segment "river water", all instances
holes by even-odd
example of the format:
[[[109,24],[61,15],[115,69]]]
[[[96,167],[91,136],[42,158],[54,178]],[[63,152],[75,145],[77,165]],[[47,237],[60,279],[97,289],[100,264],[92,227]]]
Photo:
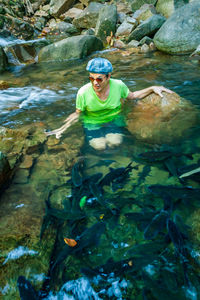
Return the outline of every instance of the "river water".
[[[2,272],[0,290],[3,299],[20,299],[17,284],[18,276],[25,276],[44,299],[153,299],[199,299],[200,286],[199,249],[200,244],[199,231],[199,175],[187,178],[181,182],[175,172],[181,172],[181,167],[195,164],[194,168],[200,159],[199,118],[200,76],[200,62],[185,56],[171,56],[159,53],[129,55],[126,51],[107,51],[96,54],[107,58],[112,62],[114,69],[112,77],[123,80],[132,92],[153,85],[163,85],[187,100],[190,107],[174,115],[163,124],[147,122],[146,127],[154,126],[155,131],[146,138],[142,135],[131,133],[126,129],[123,144],[117,148],[98,151],[91,149],[85,140],[81,123],[75,124],[63,135],[59,141],[52,137],[44,141],[38,149],[26,154],[26,162],[32,162],[25,166],[19,165],[19,171],[1,197],[1,268]],[[0,126],[16,130],[30,129],[37,124],[44,129],[51,130],[61,126],[65,118],[75,110],[75,100],[78,89],[88,81],[88,75],[85,69],[88,59],[84,60],[41,64],[11,66],[9,70],[0,75],[0,79],[9,82],[10,88],[0,91]],[[112,214],[108,208],[103,207],[92,197],[88,198],[83,210],[87,217],[75,222],[52,217],[41,239],[40,234],[44,214],[48,215],[44,200],[50,200],[52,207],[64,210],[73,192],[70,182],[72,166],[79,160],[84,160],[83,176],[92,176],[99,172],[105,175],[113,168],[125,167],[132,161],[133,168],[125,182],[117,182],[114,187],[104,186],[104,196],[109,204],[117,212]],[[55,267],[55,274],[49,271],[65,246],[63,238],[80,238],[82,233],[85,246],[79,251],[72,251]],[[168,151],[174,154],[164,164],[164,159],[145,160],[139,155],[150,151]],[[97,242],[94,233],[84,231],[97,223],[105,225],[101,233],[96,232]],[[133,107],[131,102],[125,103],[122,115],[126,117]],[[173,201],[173,208],[167,209],[163,202]],[[158,186],[157,193],[149,190],[152,185]],[[170,220],[178,226],[170,231]],[[160,220],[152,225],[152,221],[155,216]],[[148,238],[149,229],[153,231],[153,236]],[[85,190],[90,188],[85,182]],[[173,190],[174,186],[183,190]],[[141,124],[146,122],[144,115]],[[135,212],[139,215],[127,215]],[[180,231],[185,234],[179,236]]]

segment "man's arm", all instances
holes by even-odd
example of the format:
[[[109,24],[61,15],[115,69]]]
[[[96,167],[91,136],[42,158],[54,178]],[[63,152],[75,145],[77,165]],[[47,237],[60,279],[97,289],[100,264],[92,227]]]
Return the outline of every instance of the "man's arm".
[[[129,92],[129,93],[126,99],[130,100],[141,99],[142,99],[152,93],[156,93],[157,94],[161,97],[163,97],[162,92],[172,93],[174,92],[162,86],[151,86],[151,87],[137,91],[133,92]]]
[[[66,120],[63,122],[65,122],[64,125],[59,128],[49,132],[46,132],[47,137],[48,136],[53,135],[55,134],[57,139],[59,139],[64,131],[70,127],[70,126],[78,121],[79,117],[79,116],[81,112],[79,109],[76,109],[76,111],[68,116]]]

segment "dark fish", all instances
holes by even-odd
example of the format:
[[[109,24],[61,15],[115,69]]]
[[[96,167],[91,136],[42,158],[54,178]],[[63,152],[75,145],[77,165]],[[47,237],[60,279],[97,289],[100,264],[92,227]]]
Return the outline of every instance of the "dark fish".
[[[186,249],[184,243],[183,235],[182,234],[175,223],[170,219],[168,219],[167,222],[167,228],[169,236],[176,250],[177,254],[178,254],[182,257],[180,258],[185,258],[186,253]]]
[[[106,174],[100,182],[99,184],[102,186],[108,185],[109,186],[113,181],[117,179],[119,183],[133,168],[132,165],[131,167],[132,162],[128,164],[127,167],[115,168],[117,169],[110,168],[110,172]]]
[[[39,295],[38,297],[37,293],[31,283],[23,276],[19,276],[17,281],[17,285],[19,290],[21,300],[39,300]]]
[[[145,180],[146,176],[150,173],[151,169],[151,166],[147,165],[145,166],[144,166],[143,170],[138,175],[139,177],[138,184],[140,184]]]
[[[176,292],[179,288],[177,280],[178,276],[178,274],[177,274],[172,270],[168,267],[166,268],[162,268],[161,275],[162,281],[166,288],[168,288],[172,291]]]
[[[80,172],[81,166],[81,162],[78,162],[74,164],[72,170],[72,182],[75,187],[78,187],[82,185],[82,177]]]
[[[162,197],[164,193],[170,196],[175,199],[199,199],[200,191],[200,189],[196,188],[188,187],[167,186],[157,185],[152,185],[147,188],[153,193]]]
[[[88,168],[88,169],[96,167],[104,166],[108,166],[114,162],[117,162],[115,160],[101,159],[100,161],[93,165]]]
[[[86,248],[96,245],[99,243],[101,235],[105,230],[106,226],[104,222],[98,222],[91,227],[87,229],[79,236],[74,239],[78,242],[76,246],[72,248],[67,245],[65,245],[61,251],[53,264],[51,268],[50,272],[51,274],[57,265],[62,263],[68,256],[68,255],[80,253]]]
[[[168,243],[169,242],[164,239],[160,240],[159,240],[146,243],[135,245],[132,248],[128,250],[128,255],[131,256],[135,257],[146,256],[144,255],[149,256],[155,255],[158,257],[159,254],[167,247]]]
[[[138,159],[139,158],[148,162],[155,162],[162,161],[174,155],[172,152],[168,151],[149,151],[147,152],[141,153],[138,155]]]
[[[166,228],[166,223],[169,216],[168,212],[162,210],[155,216],[154,216],[152,220],[146,228],[144,232],[144,238],[148,240],[149,239],[153,239],[161,232]]]
[[[172,158],[167,158],[169,159],[164,160],[164,164],[167,169],[171,175],[172,176],[178,177],[176,176],[178,176],[177,169]]]

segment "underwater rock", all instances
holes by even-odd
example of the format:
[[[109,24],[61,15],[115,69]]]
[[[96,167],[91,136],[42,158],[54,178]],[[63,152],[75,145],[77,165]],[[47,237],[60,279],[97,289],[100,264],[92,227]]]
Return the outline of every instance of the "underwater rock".
[[[195,108],[190,101],[185,100],[175,93],[170,94],[163,92],[163,98],[153,93],[138,102],[140,103],[133,107],[132,111],[128,114],[127,127],[130,132],[139,139],[146,140],[154,143],[171,142],[175,139],[179,139],[186,134],[186,130],[192,127],[196,122],[198,113]]]

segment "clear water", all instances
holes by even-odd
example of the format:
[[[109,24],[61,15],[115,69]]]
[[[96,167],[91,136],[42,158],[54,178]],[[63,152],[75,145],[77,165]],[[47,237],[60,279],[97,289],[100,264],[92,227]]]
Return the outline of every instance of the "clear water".
[[[128,251],[136,245],[144,245],[150,242],[144,238],[144,232],[151,220],[136,222],[126,217],[125,213],[138,212],[151,212],[160,211],[163,207],[163,200],[161,196],[150,193],[147,187],[153,184],[199,188],[199,180],[188,178],[183,185],[176,176],[171,176],[163,162],[149,163],[137,158],[140,153],[154,150],[169,150],[179,154],[172,159],[177,169],[197,162],[200,158],[199,119],[200,63],[185,56],[170,56],[155,52],[147,55],[126,55],[122,52],[107,52],[100,54],[112,61],[114,69],[113,77],[123,80],[133,92],[151,85],[163,85],[172,90],[188,101],[190,107],[174,115],[163,124],[156,123],[154,134],[145,139],[136,134],[126,131],[123,144],[117,148],[94,152],[84,140],[84,133],[80,123],[73,126],[58,141],[53,138],[43,142],[41,146],[24,154],[22,162],[26,159],[31,164],[20,165],[12,182],[1,197],[1,257],[1,289],[2,299],[20,299],[17,284],[18,276],[23,275],[30,281],[37,291],[48,291],[47,299],[168,299],[169,295],[173,299],[199,299],[200,286],[199,281],[199,197],[177,201],[170,218],[175,220],[175,215],[179,215],[182,221],[181,229],[186,234],[185,223],[189,226],[186,243],[190,253],[187,264],[187,271],[189,282],[185,279],[182,262],[172,243],[164,244],[162,250],[155,256],[149,249],[144,253],[133,255]],[[75,101],[77,90],[89,80],[85,69],[88,59],[68,62],[13,67],[8,71],[0,75],[0,80],[8,81],[10,88],[0,91],[0,126],[16,130],[30,130],[35,126],[50,130],[54,129],[62,125],[65,118],[75,110]],[[105,197],[112,207],[118,207],[120,211],[118,217],[112,216],[105,208],[95,203],[95,199],[88,199],[84,210],[88,217],[75,227],[80,234],[98,221],[105,222],[106,228],[99,239],[99,243],[91,245],[76,255],[72,253],[58,267],[56,275],[48,280],[50,261],[58,255],[64,246],[63,237],[74,238],[71,234],[70,222],[63,222],[56,221],[49,225],[40,242],[40,232],[45,211],[45,202],[50,191],[50,200],[53,207],[63,210],[72,192],[70,185],[65,183],[71,178],[71,168],[78,159],[84,159],[84,176],[93,175],[98,172],[109,173],[109,168],[126,167],[131,160],[135,167],[122,187],[112,189],[106,186],[104,190]],[[125,260],[130,267],[136,265],[135,269],[130,272],[123,271],[122,266],[116,265],[117,272],[112,268],[105,274],[101,272],[88,276],[81,268],[94,269],[105,264],[111,257],[116,263]],[[168,232],[165,227],[159,235],[152,242],[162,241]],[[126,118],[133,107],[133,103],[126,103],[123,112]],[[110,166],[98,163],[111,160]],[[143,118],[142,123],[147,121],[143,115],[138,117]],[[155,123],[147,123],[150,129]],[[44,287],[45,282],[49,283]]]

